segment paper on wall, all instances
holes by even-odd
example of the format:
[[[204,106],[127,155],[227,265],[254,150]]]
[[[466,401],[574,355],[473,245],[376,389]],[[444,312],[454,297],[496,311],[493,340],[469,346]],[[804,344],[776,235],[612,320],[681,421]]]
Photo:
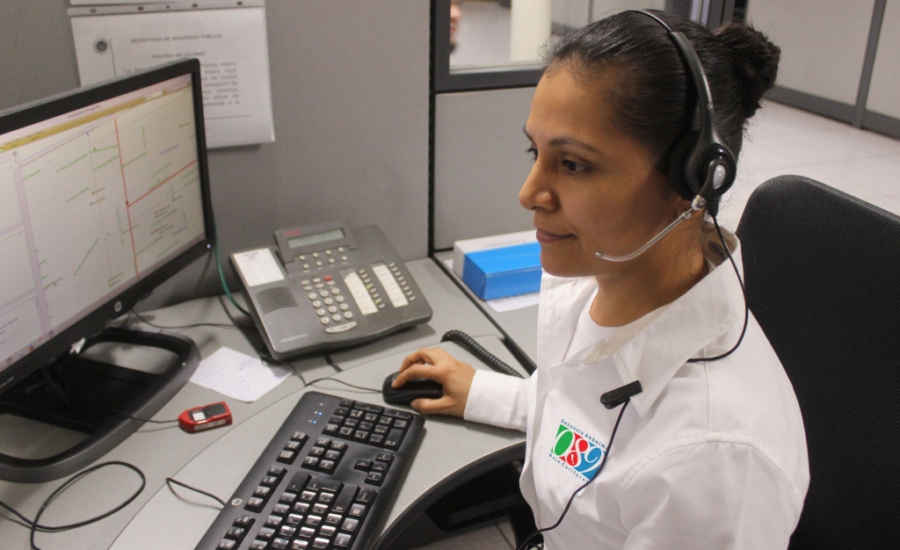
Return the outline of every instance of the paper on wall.
[[[213,390],[229,397],[245,402],[253,402],[278,385],[292,373],[288,368],[264,365],[261,360],[225,347],[222,347],[205,359],[201,361],[191,378],[191,382]]]
[[[275,140],[271,100],[265,14],[265,8],[256,6],[230,9],[198,9],[136,13],[117,13],[115,8],[96,8],[97,13],[114,13],[101,15],[81,15],[92,11],[86,7],[69,9],[81,84],[88,85],[180,58],[195,57],[200,60],[207,145],[211,148],[271,142]]]

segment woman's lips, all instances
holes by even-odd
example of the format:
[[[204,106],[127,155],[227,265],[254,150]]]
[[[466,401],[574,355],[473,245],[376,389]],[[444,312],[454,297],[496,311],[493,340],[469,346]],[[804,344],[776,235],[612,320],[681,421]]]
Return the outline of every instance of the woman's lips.
[[[556,242],[572,237],[572,235],[555,234],[541,229],[537,229],[536,233],[536,237],[538,241],[542,244],[548,244]]]

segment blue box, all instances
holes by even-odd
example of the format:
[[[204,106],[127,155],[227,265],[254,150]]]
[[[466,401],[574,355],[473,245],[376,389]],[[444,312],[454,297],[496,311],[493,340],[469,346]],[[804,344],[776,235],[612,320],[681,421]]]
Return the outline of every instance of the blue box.
[[[539,292],[542,271],[540,263],[540,243],[532,243],[473,252],[466,255],[463,271],[463,281],[480,299],[487,300],[535,292]]]

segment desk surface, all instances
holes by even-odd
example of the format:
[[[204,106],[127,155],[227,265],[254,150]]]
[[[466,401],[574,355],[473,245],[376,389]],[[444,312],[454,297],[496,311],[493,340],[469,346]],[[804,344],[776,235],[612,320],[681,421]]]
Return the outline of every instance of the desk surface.
[[[363,393],[326,380],[305,388],[305,383],[328,375],[368,387],[378,388],[386,375],[396,370],[403,356],[418,347],[437,345],[443,332],[454,328],[466,331],[490,351],[512,365],[517,364],[502,343],[497,330],[431,259],[409,262],[408,267],[434,310],[433,321],[362,347],[331,354],[332,359],[344,372],[338,373],[321,355],[290,362],[299,375],[290,377],[259,400],[248,404],[226,398],[236,422],[232,427],[191,435],[181,432],[177,427],[145,425],[100,461],[119,460],[137,465],[147,475],[147,488],[133,503],[117,514],[91,526],[59,534],[37,534],[37,544],[46,548],[88,549],[92,548],[192,550],[218,513],[219,504],[187,491],[175,497],[164,484],[167,476],[228,498],[305,391],[314,390],[381,404],[381,393]],[[386,514],[385,528],[394,532],[398,519],[428,498],[427,491],[474,461],[523,441],[524,434],[444,417],[430,417],[426,419],[425,434],[405,480]],[[126,499],[139,486],[134,472],[115,466],[91,474],[60,496],[42,517],[41,524],[56,525],[82,520],[105,512]],[[223,300],[207,297],[147,314],[148,320],[160,325],[181,325],[200,322],[229,322]],[[180,331],[194,339],[204,359],[223,345],[253,356],[262,345],[254,331],[200,327]],[[0,499],[31,518],[48,495],[64,480],[40,484],[0,483]],[[171,419],[187,408],[222,400],[222,395],[189,382],[154,418]],[[0,520],[0,538],[5,549],[28,550],[28,530],[9,521]],[[18,432],[4,434],[5,445],[27,450],[37,447],[34,426],[24,423]],[[483,369],[469,354],[451,344],[441,344],[453,354]],[[66,433],[41,427],[44,438],[65,439]]]

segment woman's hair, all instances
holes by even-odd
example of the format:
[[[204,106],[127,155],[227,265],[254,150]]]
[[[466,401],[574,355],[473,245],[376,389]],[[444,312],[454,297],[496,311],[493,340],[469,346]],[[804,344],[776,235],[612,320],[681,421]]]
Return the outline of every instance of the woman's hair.
[[[592,23],[567,35],[546,53],[547,72],[561,66],[587,81],[598,77],[613,78],[611,85],[604,87],[604,101],[612,101],[616,125],[646,148],[659,172],[667,175],[671,151],[682,136],[700,127],[696,91],[690,74],[680,52],[664,27],[644,14],[626,11]],[[764,93],[774,85],[781,51],[764,34],[736,20],[713,31],[683,18],[662,12],[653,11],[675,30],[684,33],[696,51],[710,85],[716,116],[715,124],[719,134],[737,158],[740,152],[746,123],[758,109]],[[717,214],[719,200],[715,198],[707,204],[707,213]]]

